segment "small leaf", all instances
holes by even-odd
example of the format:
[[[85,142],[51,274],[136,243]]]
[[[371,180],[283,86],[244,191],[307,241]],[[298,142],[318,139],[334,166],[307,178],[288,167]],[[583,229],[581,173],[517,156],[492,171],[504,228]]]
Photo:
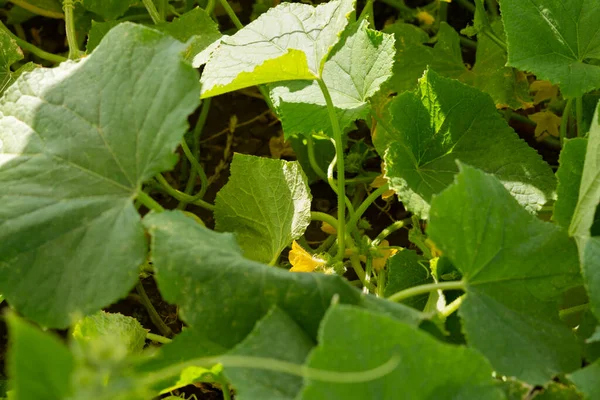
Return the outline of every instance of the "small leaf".
[[[215,203],[216,230],[235,232],[237,240],[246,257],[254,260],[272,264],[276,262],[282,250],[294,240],[303,235],[310,222],[311,195],[306,179],[298,163],[239,154],[235,153],[231,166],[231,175],[229,181],[218,193]]]
[[[508,65],[534,73],[537,77],[559,85],[563,94],[569,98],[579,96],[591,90],[600,88],[600,66],[597,62],[600,58],[600,37],[597,33],[597,22],[600,17],[600,8],[596,0],[570,0],[567,4],[559,0],[532,0],[525,2],[521,0],[503,0],[500,4],[507,38],[508,54]]]
[[[389,259],[388,268],[388,280],[385,287],[385,297],[389,297],[395,293],[408,288],[433,282],[433,278],[426,266],[427,264],[425,258],[419,255],[414,250],[404,250],[395,254]],[[426,294],[424,295],[411,297],[403,301],[402,303],[420,310],[424,308],[430,295]]]
[[[576,385],[577,389],[585,395],[585,398],[591,400],[600,398],[600,360],[592,364],[569,375],[568,378]]]
[[[88,10],[103,17],[107,20],[113,20],[123,15],[127,11],[130,6],[136,2],[136,0],[81,0],[83,7]]]
[[[529,115],[529,118],[537,124],[535,130],[535,137],[539,140],[548,135],[558,138],[560,136],[559,129],[561,122],[561,118],[552,112],[547,110]]]
[[[334,0],[316,7],[304,4],[283,3],[265,13],[232,36],[223,38],[209,60],[202,75],[202,99],[253,85],[291,80],[311,80],[321,76],[323,64],[328,54],[339,39],[339,35],[348,23],[348,19],[353,10],[353,0]]]
[[[379,152],[383,155],[391,188],[395,190],[405,207],[423,218],[427,218],[432,196],[440,192],[452,182],[457,171],[455,159],[494,174],[526,209],[532,212],[539,210],[545,203],[554,197],[555,178],[549,165],[543,161],[538,153],[521,140],[499,115],[490,97],[476,89],[443,77],[432,71],[428,71],[421,80],[417,92],[406,92],[396,97],[389,105],[389,119],[379,124],[374,142]],[[385,124],[383,132],[378,129]],[[495,157],[489,157],[492,150]]]
[[[477,351],[463,347],[442,343],[423,331],[394,320],[384,315],[349,306],[335,305],[328,310],[319,332],[319,346],[310,354],[307,367],[339,372],[356,372],[378,367],[387,362],[394,356],[399,358],[399,363],[390,373],[365,382],[333,383],[307,378],[300,400],[328,400],[333,399],[366,400],[423,399],[461,399],[500,400],[504,397],[492,378],[492,369],[487,360]]]
[[[14,63],[23,59],[23,55],[22,51],[15,41],[7,32],[0,28],[0,95],[13,83],[16,78],[10,68]]]
[[[555,101],[558,97],[559,91],[558,86],[552,84],[551,82],[543,80],[537,80],[532,82],[530,86],[530,92],[535,92],[533,103],[537,105],[545,101]]]
[[[459,310],[468,344],[485,355],[499,374],[512,376],[535,385],[545,383],[557,374],[574,371],[580,363],[578,343],[571,330],[559,320],[557,303],[563,291],[580,283],[577,252],[575,245],[564,230],[550,223],[542,221],[522,208],[496,178],[463,164],[454,184],[432,200],[431,217],[427,232],[435,243],[461,272],[466,283],[466,298]]]

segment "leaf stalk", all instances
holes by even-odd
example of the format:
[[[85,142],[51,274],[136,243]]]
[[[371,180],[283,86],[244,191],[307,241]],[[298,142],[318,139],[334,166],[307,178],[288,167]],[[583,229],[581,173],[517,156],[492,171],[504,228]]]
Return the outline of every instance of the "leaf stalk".
[[[445,282],[426,284],[409,288],[398,292],[388,297],[388,300],[396,302],[400,302],[408,298],[438,290],[465,290],[466,286],[465,282],[461,281],[451,281],[449,282]]]

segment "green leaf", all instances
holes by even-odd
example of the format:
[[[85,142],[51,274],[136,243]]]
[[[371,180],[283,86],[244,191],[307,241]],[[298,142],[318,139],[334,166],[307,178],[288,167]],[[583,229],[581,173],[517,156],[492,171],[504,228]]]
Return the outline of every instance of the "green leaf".
[[[348,27],[341,39],[329,56],[323,67],[322,78],[331,94],[333,104],[336,110],[341,129],[348,127],[354,121],[365,117],[369,112],[368,99],[378,91],[382,83],[391,77],[394,55],[394,38],[390,35],[369,29],[367,21],[363,20]],[[324,132],[327,136],[334,137],[324,96],[317,82],[292,81],[275,86],[271,90],[271,97],[282,122],[283,130],[286,136]],[[305,118],[308,114],[312,118]]]
[[[252,331],[243,341],[230,351],[228,355],[265,357],[302,365],[315,344],[296,322],[283,311],[274,306],[256,325]],[[302,387],[303,382],[301,377],[283,373],[249,368],[238,368],[224,367],[225,373],[236,390],[236,398],[240,400],[254,400],[258,399],[281,400],[294,400]]]
[[[75,324],[72,331],[73,338],[83,347],[89,347],[91,352],[96,343],[101,342],[109,343],[113,347],[118,347],[125,353],[139,353],[144,347],[147,332],[135,318],[116,313],[109,313],[100,311],[92,315],[84,318]]]
[[[391,257],[388,261],[388,280],[385,289],[385,297],[388,297],[397,292],[411,287],[434,282],[433,279],[427,267],[425,258],[419,255],[414,250],[402,250]],[[403,304],[422,310],[426,305],[429,295],[426,294],[409,298],[403,301]]]
[[[231,174],[229,182],[218,192],[215,203],[216,230],[235,232],[237,241],[242,249],[245,257],[272,265],[276,263],[282,250],[303,235],[311,220],[311,196],[306,177],[298,163],[239,154],[235,154],[231,166]]]
[[[569,229],[569,233],[573,236],[589,236],[591,228],[594,223],[596,211],[600,202],[600,103],[598,104],[590,129],[583,170],[581,177],[578,200]]]
[[[590,299],[591,308],[597,318],[600,318],[600,237],[581,236],[577,238],[577,244],[579,248],[581,267],[584,278],[585,286]]]
[[[466,286],[467,297],[459,310],[468,343],[486,356],[499,374],[513,376],[532,384],[543,384],[557,374],[574,370],[580,364],[579,349],[572,331],[558,318],[557,305],[561,292],[580,283],[576,245],[562,228],[540,220],[523,209],[496,178],[461,163],[461,171],[456,178],[456,182],[433,199],[428,233],[434,242],[462,273]]]
[[[554,206],[553,219],[563,228],[568,229],[572,219],[578,200],[582,174],[584,166],[585,155],[587,146],[587,139],[580,138],[572,139],[566,141],[560,154],[559,163],[559,167],[556,174],[558,180],[557,191],[557,199]]]
[[[383,155],[391,188],[397,192],[400,199],[409,210],[423,218],[428,218],[431,197],[440,192],[452,182],[457,170],[456,159],[495,175],[525,208],[532,212],[539,210],[548,200],[554,197],[555,179],[551,169],[541,158],[539,154],[518,137],[497,112],[494,104],[489,96],[475,89],[450,79],[444,78],[429,70],[421,80],[417,91],[403,93],[393,100],[389,108],[391,120],[380,121],[384,126],[383,132],[378,129],[374,141],[379,152]]]
[[[180,316],[203,337],[225,348],[232,348],[249,334],[256,322],[262,318],[273,305],[277,305],[299,324],[314,339],[320,320],[334,297],[341,303],[355,304],[370,308],[380,308],[397,318],[412,324],[419,323],[421,316],[410,308],[362,294],[341,277],[329,275],[305,273],[294,273],[255,262],[244,258],[232,235],[228,233],[217,233],[201,226],[181,212],[165,212],[158,214],[151,214],[144,218],[144,223],[152,237],[153,264],[156,270],[155,277],[162,295],[167,301],[180,305]]]
[[[194,57],[203,51],[220,38],[222,37],[217,25],[206,11],[197,7],[170,22],[167,22],[156,25],[155,28],[167,33],[180,41],[189,44],[184,54],[185,59],[191,62]]]
[[[177,159],[173,152],[187,129],[187,116],[198,106],[199,88],[196,72],[181,59],[182,44],[154,30],[131,24],[121,24],[110,32],[93,54],[78,63],[64,63],[56,69],[39,69],[23,76],[0,98],[0,204],[0,291],[20,313],[45,325],[56,327],[68,327],[74,314],[88,315],[126,295],[137,280],[139,265],[145,260],[147,245],[140,219],[132,201],[144,181],[158,173],[172,168]]]
[[[347,383],[334,383],[307,379],[301,399],[311,400],[340,399],[356,400],[435,399],[475,399],[482,400],[503,399],[502,393],[493,380],[491,366],[477,351],[460,346],[449,345],[438,341],[428,334],[413,327],[394,320],[386,316],[349,306],[336,305],[327,312],[319,332],[319,344],[309,358],[308,367],[343,372],[358,371],[375,368],[389,361],[392,356],[399,357],[399,364],[392,372],[377,379],[365,382]]]
[[[561,92],[567,97],[576,97],[594,89],[600,88],[600,37],[597,33],[600,16],[600,6],[596,0],[570,0],[567,4],[561,0],[532,0],[525,2],[521,0],[504,0],[500,2],[504,25],[506,30],[508,51],[508,65],[533,73],[540,79],[548,80],[555,84],[560,84]]]
[[[136,0],[82,0],[81,3],[85,9],[101,16],[107,20],[113,20],[123,15],[127,11],[130,6],[136,2]]]
[[[6,317],[10,335],[10,346],[8,352],[8,361],[7,365],[15,400],[30,400],[34,399],[57,400],[62,400],[69,397],[71,393],[71,374],[74,368],[74,361],[70,352],[64,344],[55,336],[41,331],[12,313]]]
[[[509,107],[516,109],[527,107],[531,100],[529,96],[529,86],[525,75],[521,72],[505,66],[506,62],[506,53],[486,36],[481,36],[478,41],[475,66],[469,70],[463,61],[459,35],[451,26],[442,21],[437,38],[437,42],[433,48],[425,44],[429,42],[429,36],[421,29],[409,24],[401,23],[396,23],[384,29],[385,32],[393,33],[396,39],[397,54],[393,77],[385,85],[376,101],[386,103],[384,98],[393,93],[400,93],[417,88],[419,79],[428,67],[444,77],[453,78],[477,88],[491,96],[498,107]],[[498,34],[504,35],[500,21],[493,24]]]
[[[569,386],[554,382],[550,382],[544,389],[542,393],[535,396],[534,399],[537,400],[582,400],[583,398],[581,394],[574,388],[570,384]]]
[[[13,38],[4,30],[0,28],[0,94],[2,94],[6,89],[9,86],[14,82],[14,74],[10,67],[16,62],[24,58],[22,51]]]
[[[596,361],[596,362],[569,375],[568,378],[577,386],[578,390],[585,395],[585,399],[590,400],[600,398],[600,361]]]
[[[353,11],[354,5],[352,0],[334,0],[316,7],[305,4],[291,3],[283,3],[265,13],[232,36],[224,37],[207,64],[202,75],[202,99],[253,85],[291,80],[313,80],[321,75],[325,60],[330,51],[339,40],[339,36],[348,23],[348,19]]]
[[[87,43],[86,48],[88,54],[92,52],[100,43],[101,41],[108,32],[121,22],[116,21],[98,22],[93,20],[91,23],[91,28],[88,35],[88,39]]]

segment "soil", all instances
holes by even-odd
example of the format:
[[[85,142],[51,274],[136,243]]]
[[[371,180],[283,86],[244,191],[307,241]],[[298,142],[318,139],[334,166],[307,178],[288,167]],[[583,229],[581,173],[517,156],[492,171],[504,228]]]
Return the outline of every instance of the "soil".
[[[213,203],[218,190],[228,181],[228,165],[234,152],[270,157],[269,141],[282,133],[280,125],[254,89],[213,98],[207,122],[202,134],[201,161],[211,182],[204,200]],[[59,21],[38,17],[30,20],[22,26],[31,41],[51,52],[65,51],[64,38],[64,25]],[[390,203],[379,200],[365,214],[372,227],[366,233],[372,237],[395,220],[410,216],[397,200]],[[184,324],[178,318],[177,307],[162,300],[152,276],[142,280],[143,287],[163,320],[175,333],[180,332]],[[128,297],[107,308],[111,312],[117,312],[134,317],[147,329],[153,333],[160,334],[140,300],[139,295],[134,289]],[[513,128],[551,163],[556,166],[558,154],[557,150],[536,141],[531,126],[514,122]],[[318,211],[333,212],[336,204],[336,197],[328,185],[318,181],[310,187]],[[198,400],[214,400],[223,398],[222,392],[208,385],[185,387],[175,394],[187,398],[194,394]],[[455,3],[450,3],[448,11],[448,22],[458,30],[464,27],[473,19],[471,15]],[[183,190],[188,174],[182,164],[165,176],[174,187]],[[397,14],[395,10],[377,1],[375,11],[377,28],[382,28],[384,22]],[[411,247],[406,229],[394,233],[388,239],[392,245]],[[214,227],[213,214],[200,207],[191,206],[186,209],[197,214],[210,227]],[[322,241],[326,237],[317,224],[311,224],[307,233],[307,241],[312,242]],[[178,202],[157,192],[151,195],[166,208],[175,208]],[[242,22],[247,22],[252,8],[252,0],[243,0],[240,6]],[[0,319],[0,349],[6,349],[7,333],[5,324]],[[363,138],[370,144],[369,129],[360,129],[350,135],[355,139]],[[373,171],[379,171],[380,160],[372,160],[366,168]],[[474,54],[471,50],[464,53],[465,62],[473,64]],[[406,0],[409,6],[422,6],[430,1]],[[233,117],[237,118],[237,127],[232,133],[227,129]],[[0,371],[3,370],[5,353],[0,351]],[[222,26],[230,28],[230,22],[225,18],[221,18]],[[193,125],[198,117],[197,113],[189,118]],[[0,308],[6,308],[6,302]]]

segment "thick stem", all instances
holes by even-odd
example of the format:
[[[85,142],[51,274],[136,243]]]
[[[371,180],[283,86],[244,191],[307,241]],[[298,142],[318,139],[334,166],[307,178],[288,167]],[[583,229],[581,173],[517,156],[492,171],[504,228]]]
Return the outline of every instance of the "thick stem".
[[[334,138],[337,162],[337,186],[338,208],[338,224],[337,228],[338,236],[338,253],[335,260],[340,261],[343,257],[345,249],[345,210],[346,206],[345,202],[346,198],[345,191],[345,175],[344,160],[343,135],[335,110],[329,91],[323,80],[319,78],[317,81],[326,101],[329,117],[331,123]]]
[[[171,329],[166,325],[154,307],[145,290],[141,282],[138,282],[136,286],[136,290],[138,293],[142,302],[148,313],[150,318],[153,323],[161,333],[164,337],[172,337],[173,333]]]
[[[154,24],[159,24],[157,23],[163,22],[157,9],[153,1],[154,0],[142,0],[142,1],[150,16]]]
[[[76,35],[75,25],[74,20],[74,7],[73,0],[64,0],[63,6],[63,10],[65,15],[65,23],[66,35],[69,48],[69,59],[74,60],[80,58],[81,54],[78,45]]]
[[[153,199],[146,193],[141,190],[140,190],[137,195],[136,199],[147,208],[150,210],[157,212],[162,212],[166,210],[157,202]]]
[[[332,216],[328,214],[321,212],[313,212],[315,211],[311,212],[311,220],[316,221],[326,222],[327,223],[334,227],[338,226],[338,220]]]
[[[397,221],[393,223],[380,232],[380,234],[373,240],[372,245],[376,247],[388,236],[394,232],[404,227],[412,225],[412,216],[403,220]]]
[[[153,341],[158,343],[167,344],[172,342],[172,339],[159,335],[148,332],[146,335],[146,339]]]
[[[14,34],[0,21],[0,29],[1,29],[8,33],[11,37],[22,49],[31,53],[42,59],[55,63],[60,63],[68,60],[67,58],[55,54],[49,53],[23,40]]]
[[[572,106],[573,100],[571,97],[570,99],[568,99],[564,109],[563,112],[561,119],[560,132],[560,141],[561,145],[564,145],[564,141],[568,138],[568,129],[570,114]]]
[[[441,311],[441,314],[446,318],[450,316],[453,313],[458,310],[458,309],[463,302],[466,296],[466,295],[463,294],[448,305]]]
[[[396,302],[400,302],[408,298],[438,290],[465,290],[466,284],[462,281],[449,281],[451,282],[446,282],[426,284],[409,288],[396,293],[387,298],[388,300]]]
[[[158,10],[159,16],[161,21],[165,21],[166,19],[169,0],[159,0],[159,5]]]
[[[22,0],[10,0],[10,2],[26,10],[38,15],[50,18],[57,19],[64,19],[65,15],[61,13],[48,10],[41,8],[31,4],[26,1]]]
[[[505,43],[501,40],[489,26],[487,26],[483,29],[483,33],[490,39],[506,53],[507,53],[507,47]]]
[[[219,1],[221,5],[225,10],[228,16],[238,30],[243,28],[243,25],[235,13],[236,12],[232,9],[227,0],[219,0]]]

